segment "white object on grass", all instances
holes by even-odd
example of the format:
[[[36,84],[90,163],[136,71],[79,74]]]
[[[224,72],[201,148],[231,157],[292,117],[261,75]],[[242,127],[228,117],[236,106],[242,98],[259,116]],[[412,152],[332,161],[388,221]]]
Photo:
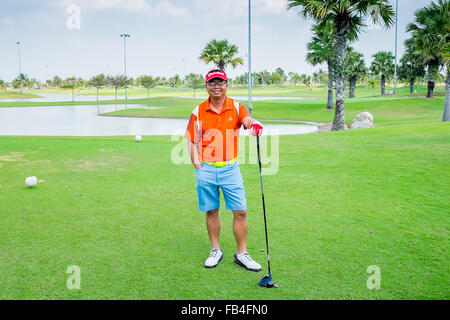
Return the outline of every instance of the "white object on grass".
[[[142,136],[140,135],[136,135],[135,140],[139,142],[142,141]]]
[[[34,176],[30,176],[32,177],[27,177],[25,180],[26,185],[30,187],[36,186],[38,181],[36,177]]]
[[[373,120],[373,116],[371,113],[367,112],[363,112],[359,114],[358,114],[351,124],[351,129],[368,128],[372,128],[374,127]]]

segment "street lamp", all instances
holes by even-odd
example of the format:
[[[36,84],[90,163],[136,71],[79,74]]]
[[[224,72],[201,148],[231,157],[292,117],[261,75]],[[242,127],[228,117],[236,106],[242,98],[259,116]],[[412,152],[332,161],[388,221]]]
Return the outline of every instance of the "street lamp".
[[[21,44],[18,40],[16,43],[18,46],[18,53],[19,69],[19,76],[21,73],[21,61],[20,48],[20,44]]]
[[[397,53],[397,49],[398,25],[398,0],[396,0],[396,6],[395,25],[395,62],[394,81],[394,88],[393,93],[396,94],[397,84],[397,63],[398,59],[397,57],[398,51]]]
[[[46,79],[44,79],[44,81],[46,85],[47,88],[47,90],[49,85],[47,81],[48,79],[49,75],[48,70],[48,64],[45,65],[46,69],[46,74],[45,78],[48,78]]]
[[[251,0],[249,0],[248,3],[248,54],[248,65],[249,69],[248,76],[248,107],[250,114],[252,110],[251,93],[252,82],[251,61]]]
[[[182,60],[183,62],[183,69],[184,77],[183,82],[185,85],[186,73],[186,65],[184,57]]]
[[[127,77],[126,68],[126,41],[125,41],[127,37],[130,37],[130,34],[122,33],[124,34],[120,34],[124,41],[124,70],[125,78]],[[127,82],[125,85],[125,98],[127,101]]]

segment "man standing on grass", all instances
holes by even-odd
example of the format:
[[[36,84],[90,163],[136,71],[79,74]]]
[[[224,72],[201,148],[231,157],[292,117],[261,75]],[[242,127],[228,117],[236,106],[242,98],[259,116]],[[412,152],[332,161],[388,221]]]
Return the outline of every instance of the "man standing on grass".
[[[237,245],[237,252],[234,256],[234,263],[251,271],[261,271],[261,265],[254,261],[248,252],[246,247],[248,226],[247,217],[246,197],[239,165],[237,160],[239,129],[243,124],[245,129],[252,129],[251,135],[261,135],[263,128],[261,124],[250,116],[245,106],[226,96],[228,86],[226,73],[219,70],[212,70],[206,76],[206,90],[210,97],[195,108],[190,117],[185,137],[188,141],[188,148],[195,171],[197,187],[199,210],[206,212],[206,224],[212,248],[209,255],[204,264],[206,268],[215,268],[223,258],[223,253],[219,244],[220,228],[221,228],[219,216],[220,193],[219,188],[221,189],[225,200],[226,208],[234,213],[233,230]]]

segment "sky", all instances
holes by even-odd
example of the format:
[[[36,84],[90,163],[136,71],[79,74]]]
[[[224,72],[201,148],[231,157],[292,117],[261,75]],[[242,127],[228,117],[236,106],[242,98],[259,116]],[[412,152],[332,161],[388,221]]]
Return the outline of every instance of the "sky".
[[[239,47],[239,54],[244,60],[244,65],[233,69],[229,66],[226,71],[231,78],[248,71],[248,0],[38,0],[0,0],[0,79],[12,81],[19,72],[19,46],[15,43],[20,42],[20,70],[31,78],[36,78],[43,81],[57,75],[63,78],[75,76],[87,79],[97,74],[115,75],[124,73],[124,41],[120,34],[131,34],[126,40],[126,61],[127,75],[135,78],[143,74],[170,77],[177,73],[181,76],[191,73],[205,74],[215,66],[204,64],[198,57],[208,41],[225,39]],[[267,70],[272,73],[278,66],[287,71],[310,74],[320,68],[327,70],[325,65],[313,67],[305,62],[306,46],[310,40],[312,22],[298,16],[298,9],[287,10],[287,0],[252,0],[252,71]],[[353,45],[356,50],[363,53],[366,65],[370,65],[374,53],[381,50],[395,52],[395,29],[368,27],[360,34],[359,41]],[[408,37],[405,26],[413,20],[415,11],[432,2],[431,0],[399,0],[398,47],[399,60],[404,51],[403,41]],[[395,11],[395,0],[389,0],[392,5]]]

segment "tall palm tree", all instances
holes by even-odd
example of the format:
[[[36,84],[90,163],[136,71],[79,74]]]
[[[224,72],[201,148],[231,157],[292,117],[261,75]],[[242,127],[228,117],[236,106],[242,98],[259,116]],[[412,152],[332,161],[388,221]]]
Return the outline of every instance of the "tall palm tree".
[[[395,58],[392,52],[380,51],[373,55],[374,60],[372,62],[370,68],[372,73],[379,75],[381,80],[381,95],[385,95],[386,77],[390,78],[394,73],[395,66],[394,65],[394,60]]]
[[[238,47],[229,43],[227,39],[218,41],[214,39],[209,42],[206,45],[199,57],[199,59],[207,64],[214,63],[217,68],[223,71],[225,71],[226,66],[231,65],[234,69],[238,64],[243,65],[243,60],[241,57],[237,57],[238,51]]]
[[[410,90],[410,94],[414,94],[414,87],[416,79],[419,78],[424,77],[426,73],[424,68],[427,67],[423,64],[423,60],[418,57],[414,53],[412,38],[405,41],[405,46],[406,50],[404,54],[400,60],[399,74],[399,78],[405,82],[409,82]]]
[[[312,65],[315,66],[319,64],[326,63],[328,70],[328,90],[327,109],[333,109],[334,105],[333,100],[333,72],[332,68],[333,50],[333,33],[334,27],[331,23],[327,23],[322,27],[319,25],[313,25],[312,29],[313,33],[313,36],[311,40],[307,45],[308,51],[306,57],[306,61]]]
[[[446,42],[448,43],[444,46],[444,51],[443,55],[444,61],[446,65],[447,70],[446,87],[446,94],[444,108],[444,112],[443,116],[442,121],[450,121],[450,42]]]
[[[336,106],[334,119],[332,129],[334,131],[345,129],[345,75],[343,66],[348,44],[348,36],[352,33],[358,33],[365,24],[365,18],[372,17],[374,21],[381,22],[389,28],[393,23],[393,19],[395,15],[393,9],[388,0],[288,0],[288,9],[296,7],[300,8],[299,14],[305,18],[310,18],[322,26],[328,22],[332,22],[335,29],[334,40],[335,46],[334,51],[333,66],[336,94]]]
[[[414,21],[407,25],[407,32],[411,32],[412,36],[411,39],[415,54],[420,57],[427,66],[428,88],[427,97],[432,99],[435,82],[435,78],[438,73],[439,67],[444,63],[443,52],[446,45],[450,40],[450,0],[438,0],[425,7],[416,11]],[[447,62],[447,71],[449,66]]]
[[[346,58],[344,63],[345,65],[345,71],[349,84],[349,98],[355,98],[355,90],[356,84],[358,79],[365,76],[367,73],[367,69],[363,58],[363,54],[356,51],[351,47],[349,47]]]

